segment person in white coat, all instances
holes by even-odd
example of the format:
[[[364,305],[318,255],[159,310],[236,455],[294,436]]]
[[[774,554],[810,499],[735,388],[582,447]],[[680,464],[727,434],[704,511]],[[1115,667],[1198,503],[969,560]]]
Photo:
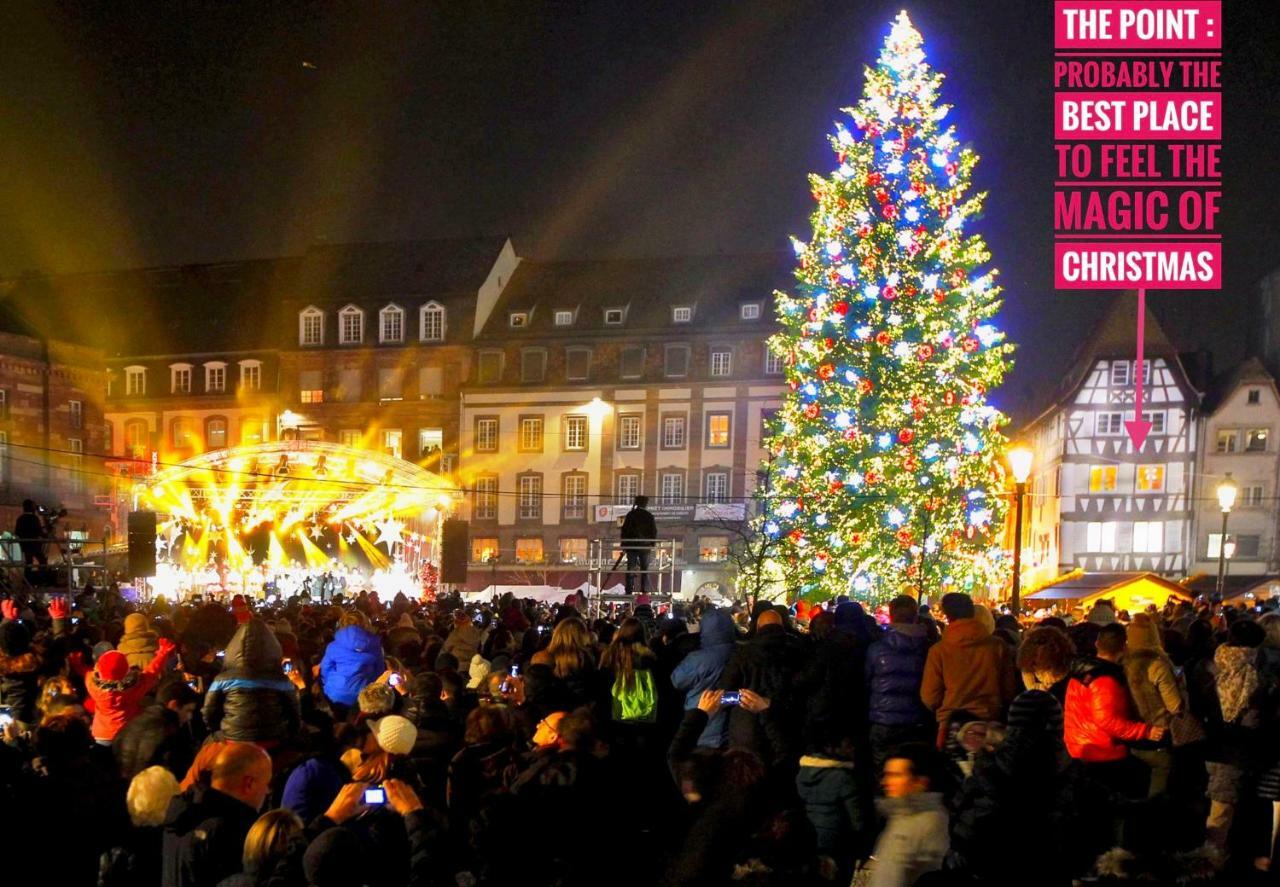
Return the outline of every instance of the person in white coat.
[[[902,745],[891,752],[885,762],[881,783],[886,797],[877,800],[877,809],[888,821],[873,850],[869,882],[870,887],[911,887],[923,874],[939,870],[949,849],[949,820],[941,792],[932,790],[940,784],[940,765],[937,751],[926,744]]]

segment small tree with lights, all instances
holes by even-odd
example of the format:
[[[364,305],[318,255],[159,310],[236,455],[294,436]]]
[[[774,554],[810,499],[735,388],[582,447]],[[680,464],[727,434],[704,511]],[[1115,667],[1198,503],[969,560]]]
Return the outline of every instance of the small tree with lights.
[[[994,269],[981,270],[990,257],[981,237],[966,231],[985,194],[966,196],[977,155],[957,142],[955,127],[942,125],[951,107],[938,103],[942,76],[926,65],[922,37],[903,12],[894,23],[874,68],[866,68],[864,96],[830,137],[839,167],[827,177],[811,176],[813,234],[807,243],[792,239],[798,261],[796,294],[776,293],[781,329],[769,345],[784,361],[790,392],[771,429],[772,484],[764,530],[779,541],[779,558],[791,589],[817,599],[848,593],[872,603],[908,590],[932,595],[946,590],[982,591],[997,585],[1006,570],[995,533],[1002,524],[1004,415],[986,401],[1006,373],[1012,348],[991,321],[1000,304]]]

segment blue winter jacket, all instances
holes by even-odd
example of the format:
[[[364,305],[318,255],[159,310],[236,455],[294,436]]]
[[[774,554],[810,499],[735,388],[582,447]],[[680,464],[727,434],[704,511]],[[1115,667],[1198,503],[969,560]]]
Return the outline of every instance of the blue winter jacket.
[[[686,693],[685,710],[696,708],[702,692],[715,688],[734,650],[735,629],[731,618],[725,610],[714,609],[705,614],[700,625],[700,647],[686,656],[674,670],[671,678],[673,687]],[[697,743],[701,747],[721,748],[725,744],[728,722],[728,711],[722,710],[710,718]]]
[[[920,691],[929,645],[925,627],[915,624],[892,624],[868,650],[865,669],[869,695],[869,721],[874,724],[904,726],[929,723],[932,717],[921,702]]]
[[[321,676],[325,694],[330,701],[350,706],[356,704],[359,692],[383,673],[385,665],[381,642],[379,637],[357,625],[350,625],[338,630],[332,642],[328,645],[321,662]]]

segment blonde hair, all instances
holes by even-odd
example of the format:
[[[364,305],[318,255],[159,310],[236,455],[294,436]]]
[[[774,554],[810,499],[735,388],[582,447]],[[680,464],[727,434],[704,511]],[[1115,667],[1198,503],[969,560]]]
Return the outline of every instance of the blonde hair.
[[[580,618],[572,617],[563,620],[555,626],[546,652],[552,659],[554,672],[557,677],[564,678],[594,663],[593,648],[590,633],[585,623]]]
[[[64,695],[78,696],[74,684],[66,676],[56,675],[47,678],[41,687],[37,704],[38,711],[43,715],[47,713],[47,708],[52,701],[59,696]]]
[[[379,750],[353,768],[352,781],[357,782],[382,783],[389,776],[390,762],[389,757],[385,751]]]
[[[353,610],[344,610],[339,620],[338,625],[339,629],[353,625],[369,630],[370,624],[367,616],[362,611],[351,609]]]
[[[180,791],[178,780],[169,770],[161,766],[151,766],[137,773],[130,782],[126,794],[126,806],[132,822],[135,826],[158,826],[163,823],[169,803]]]
[[[251,827],[245,838],[242,861],[245,872],[260,872],[273,860],[284,857],[288,851],[289,843],[302,835],[304,827],[299,817],[291,809],[277,808],[262,814]]]
[[[1137,613],[1126,628],[1126,637],[1128,648],[1132,650],[1148,650],[1163,651],[1162,639],[1159,626],[1153,618],[1147,613]]]

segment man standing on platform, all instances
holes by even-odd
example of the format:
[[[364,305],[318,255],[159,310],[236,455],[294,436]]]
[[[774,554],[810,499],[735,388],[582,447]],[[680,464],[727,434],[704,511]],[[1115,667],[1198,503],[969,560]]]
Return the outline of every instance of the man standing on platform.
[[[629,595],[632,593],[635,570],[640,572],[641,593],[649,593],[649,581],[648,570],[657,535],[656,522],[653,515],[647,509],[648,497],[643,495],[636,495],[632,508],[624,518],[620,532],[621,544],[626,557],[626,574],[624,584],[625,593]]]

